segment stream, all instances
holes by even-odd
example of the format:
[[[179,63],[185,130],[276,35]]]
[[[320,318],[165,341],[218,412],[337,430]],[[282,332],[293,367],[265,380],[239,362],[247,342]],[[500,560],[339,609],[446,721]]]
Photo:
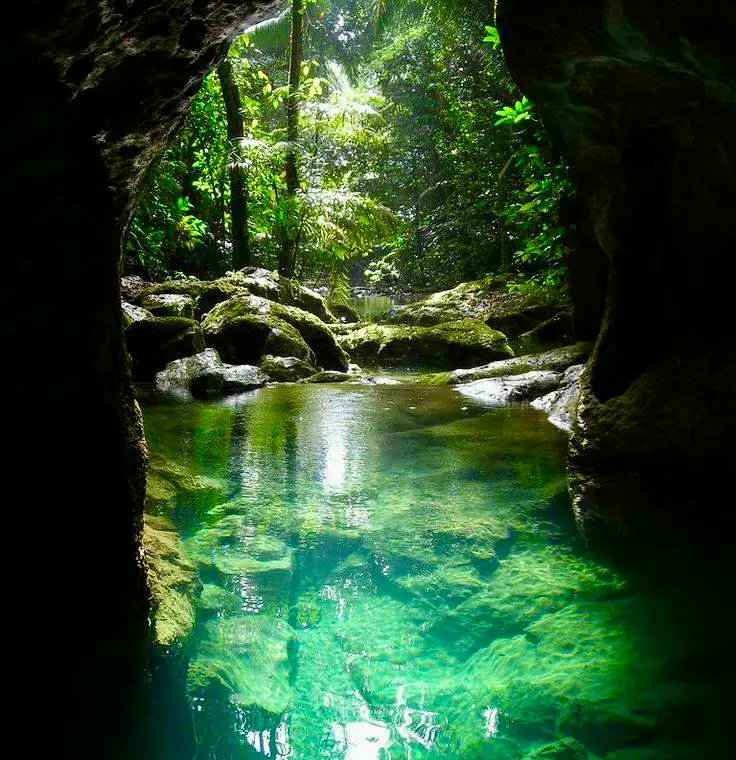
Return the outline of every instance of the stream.
[[[196,624],[184,647],[188,658],[187,691],[201,760],[287,760],[517,760],[521,758],[639,760],[718,757],[716,719],[707,706],[718,701],[718,673],[702,662],[702,628],[681,601],[693,595],[681,587],[673,598],[594,559],[576,533],[565,487],[566,436],[528,406],[487,410],[448,388],[370,384],[331,385],[283,384],[217,402],[148,395],[142,401],[154,477],[165,492],[168,462],[189,472],[175,491],[149,504],[149,512],[174,523],[199,580],[195,598]]]

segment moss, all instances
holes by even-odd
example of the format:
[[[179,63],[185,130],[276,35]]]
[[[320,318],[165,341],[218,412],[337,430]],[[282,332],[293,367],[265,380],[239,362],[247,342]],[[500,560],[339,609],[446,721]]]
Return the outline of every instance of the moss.
[[[398,325],[386,325],[368,324],[339,337],[339,341],[353,357],[368,364],[374,363],[435,366],[450,368],[471,366],[476,363],[513,356],[513,352],[504,335],[475,320],[467,319],[430,327],[410,327]]]
[[[417,384],[433,386],[441,386],[453,384],[453,380],[454,376],[452,372],[440,372],[438,373],[431,373],[418,376],[415,381]]]
[[[353,307],[346,303],[336,302],[334,299],[328,298],[326,302],[329,309],[340,322],[341,323],[356,323],[360,321],[360,317],[358,313]]]

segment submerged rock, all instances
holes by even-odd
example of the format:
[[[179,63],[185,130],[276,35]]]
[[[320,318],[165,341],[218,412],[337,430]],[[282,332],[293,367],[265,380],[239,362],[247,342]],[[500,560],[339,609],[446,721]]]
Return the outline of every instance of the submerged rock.
[[[589,760],[590,756],[583,745],[574,739],[568,737],[550,744],[548,744],[533,751],[524,756],[523,760]]]
[[[269,379],[268,375],[256,366],[242,365],[235,366],[223,364],[215,349],[210,348],[199,354],[172,362],[161,372],[156,375],[156,385],[159,390],[168,391],[179,389],[189,390],[194,396],[203,396],[243,392],[263,386]]]
[[[199,583],[195,567],[188,559],[178,534],[173,524],[165,518],[145,515],[143,538],[148,574],[148,582],[153,603],[153,621],[156,642],[162,645],[169,645],[178,639],[183,639],[193,628],[195,619],[194,600],[199,587]]]
[[[568,368],[563,376],[558,389],[530,402],[533,407],[545,412],[552,423],[563,430],[570,431],[576,418],[578,401],[580,397],[580,383],[586,365],[580,364]]]
[[[312,375],[301,382],[310,383],[340,383],[355,379],[355,375],[347,372],[329,371],[322,371]]]
[[[154,317],[150,319],[140,319],[129,324],[124,333],[127,350],[131,358],[131,369],[134,380],[141,381],[153,380],[155,374],[173,360],[193,355],[202,352],[205,348],[204,337],[198,324],[192,320],[179,317]]]
[[[198,502],[211,506],[222,500],[225,490],[223,484],[216,480],[193,472],[182,465],[156,452],[151,452],[146,482],[146,494],[145,507],[147,513],[158,512],[172,507],[178,497],[195,498]]]
[[[476,320],[465,319],[454,322],[449,322],[430,327],[412,327],[400,325],[366,324],[339,336],[338,341],[353,357],[367,364],[413,365],[420,364],[441,367],[465,367],[485,361],[513,356],[513,352],[503,334]]]
[[[238,295],[220,304],[206,315],[202,323],[206,335],[220,350],[222,355],[229,358],[218,343],[227,342],[228,350],[242,341],[243,335],[239,338],[233,333],[242,332],[243,326],[250,324],[259,324],[271,329],[277,326],[283,333],[283,323],[290,325],[298,334],[314,353],[316,364],[325,369],[343,371],[347,370],[349,359],[325,323],[313,315],[299,308],[288,306],[256,296],[246,295]],[[263,354],[295,356],[312,364],[311,357],[293,351],[275,350],[263,340],[256,360]],[[259,347],[251,346],[251,355],[257,351]]]
[[[173,316],[184,317],[190,319],[194,319],[194,301],[190,296],[181,294],[172,294],[164,293],[162,294],[153,294],[147,295],[139,299],[140,306],[148,310],[155,316]]]
[[[461,393],[485,404],[496,406],[527,401],[548,393],[559,386],[563,377],[558,373],[547,371],[533,371],[518,375],[482,379],[458,385],[457,390]]]
[[[273,380],[279,382],[294,382],[314,374],[316,370],[313,366],[302,360],[293,356],[289,357],[285,357],[269,355],[263,356],[259,365],[262,370]]]

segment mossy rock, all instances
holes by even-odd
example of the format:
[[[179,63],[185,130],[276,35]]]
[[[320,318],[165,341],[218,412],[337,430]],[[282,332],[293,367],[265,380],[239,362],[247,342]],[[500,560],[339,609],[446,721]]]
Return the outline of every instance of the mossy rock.
[[[338,337],[340,344],[357,360],[367,364],[377,364],[415,366],[433,366],[442,368],[469,367],[479,363],[513,356],[513,352],[504,335],[475,320],[466,319],[428,327],[415,327],[368,324]]]
[[[124,333],[127,350],[131,358],[131,370],[134,381],[152,381],[156,373],[164,368],[169,362],[202,352],[205,348],[204,336],[198,324],[194,320],[178,317],[155,317],[136,321],[128,325]]]
[[[254,267],[247,267],[241,270],[228,274],[223,280],[245,289],[253,295],[257,296],[289,306],[297,307],[316,316],[325,323],[336,322],[336,317],[328,305],[327,300],[318,293],[295,280],[281,276],[276,272]]]
[[[313,374],[301,382],[308,383],[342,383],[355,378],[355,375],[346,372],[330,371],[321,371]]]
[[[124,327],[126,327],[133,322],[152,319],[154,315],[149,310],[122,300],[121,304],[121,308],[123,316]]]
[[[316,363],[314,353],[293,326],[281,319],[272,315],[244,314],[223,319],[216,319],[211,316],[224,304],[219,305],[204,317],[203,326],[207,342],[214,346],[225,361],[235,364],[258,364],[264,355],[283,356],[293,356],[311,365]]]
[[[237,362],[228,356],[218,344],[222,335],[232,333],[236,325],[244,324],[238,320],[255,321],[266,325],[287,323],[295,330],[314,353],[317,366],[330,370],[347,371],[349,359],[325,323],[315,316],[299,308],[288,306],[256,296],[239,295],[220,304],[207,314],[202,324],[207,336],[218,348],[223,358],[236,363],[252,363],[241,359]],[[264,354],[294,356],[310,363],[311,358],[295,351],[285,353],[283,348],[274,351],[271,345],[262,345],[258,357]]]
[[[419,326],[430,326],[468,318],[477,319],[508,335],[515,336],[530,330],[556,314],[565,305],[566,297],[562,292],[556,289],[537,288],[527,291],[509,290],[509,279],[505,276],[491,276],[479,280],[464,282],[449,290],[439,292],[417,302],[395,307],[380,318],[382,322]]]
[[[192,299],[194,306],[194,316],[199,319],[217,304],[239,293],[243,292],[243,288],[232,282],[222,279],[211,281],[206,281],[195,279],[187,279],[185,280],[169,280],[146,287],[137,295],[136,302],[140,304],[149,298],[164,295],[173,295],[186,296]]]
[[[194,600],[199,590],[199,583],[195,567],[187,557],[181,541],[172,523],[164,518],[146,515],[144,524],[143,543],[146,556],[148,579],[153,605],[154,631],[156,642],[162,645],[168,645],[187,636],[192,629],[195,621]]]
[[[310,376],[314,374],[316,370],[313,366],[302,360],[295,357],[288,357],[274,356],[269,354],[262,357],[259,367],[274,381],[279,382],[293,382]]]
[[[155,316],[174,316],[194,319],[194,301],[190,296],[183,294],[177,294],[164,293],[160,294],[149,294],[139,299],[140,306],[148,310]]]
[[[430,385],[442,385],[464,383],[489,378],[510,376],[523,374],[534,371],[543,371],[564,372],[571,366],[585,363],[592,349],[592,344],[582,342],[572,345],[534,354],[529,354],[489,363],[478,367],[459,369],[450,372],[436,373],[423,375],[416,379],[418,383]]]

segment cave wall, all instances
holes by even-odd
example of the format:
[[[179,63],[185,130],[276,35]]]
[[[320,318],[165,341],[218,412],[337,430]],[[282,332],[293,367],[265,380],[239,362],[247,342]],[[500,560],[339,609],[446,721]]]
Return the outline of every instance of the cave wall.
[[[202,78],[225,50],[228,39],[247,24],[272,13],[274,3],[227,0],[25,0],[4,17],[1,51],[4,105],[0,134],[5,255],[0,278],[6,412],[5,483],[6,617],[17,644],[11,651],[9,697],[29,728],[19,740],[29,757],[146,757],[146,737],[131,728],[155,719],[141,689],[148,624],[148,605],[140,538],[146,455],[140,413],[134,400],[121,334],[118,271],[122,233],[148,168],[183,115]],[[162,760],[166,752],[159,747],[151,755]]]
[[[736,25],[736,4],[727,0],[497,0],[497,21],[508,66],[523,91],[536,102],[543,122],[571,164],[578,181],[582,222],[593,239],[575,254],[594,270],[577,276],[572,296],[585,311],[594,288],[586,290],[584,283],[600,277],[602,251],[608,273],[603,320],[589,368],[570,451],[573,472],[618,472],[621,476],[648,475],[683,484],[724,477],[736,460],[736,448],[731,430],[736,413],[736,358],[733,326],[736,247],[736,51],[732,38]]]

